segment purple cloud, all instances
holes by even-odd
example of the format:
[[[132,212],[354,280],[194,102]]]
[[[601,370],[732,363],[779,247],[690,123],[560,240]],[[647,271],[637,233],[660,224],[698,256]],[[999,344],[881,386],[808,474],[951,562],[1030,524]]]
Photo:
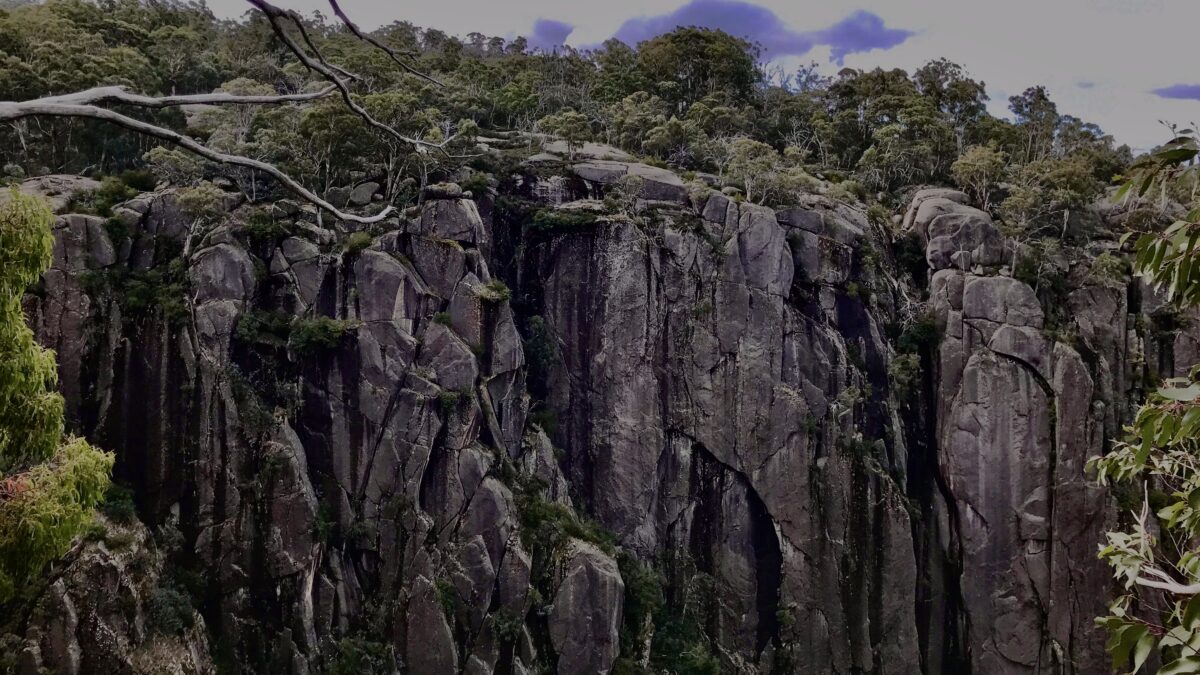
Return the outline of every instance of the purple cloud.
[[[575,27],[571,24],[549,19],[538,19],[535,23],[531,34],[528,39],[529,47],[549,51],[562,46]]]
[[[622,24],[614,36],[626,44],[633,45],[671,31],[680,26],[692,26],[723,30],[729,34],[759,43],[768,56],[803,54],[815,46],[811,38],[786,27],[775,13],[765,8],[737,0],[693,0],[668,14],[651,17],[641,17],[629,19]]]
[[[1152,90],[1152,93],[1162,98],[1171,99],[1194,100],[1200,100],[1200,84],[1177,84]]]
[[[819,44],[829,46],[833,60],[840,64],[846,55],[897,46],[913,35],[912,31],[887,27],[879,16],[865,11],[856,11],[835,24],[824,29],[804,32],[792,30],[771,10],[742,0],[692,0],[669,14],[629,19],[623,23],[613,36],[631,46],[668,32],[680,26],[693,26],[721,30],[759,44],[766,59],[787,55],[803,55]]]
[[[859,10],[826,29],[815,33],[817,44],[830,45],[832,59],[840,64],[844,61],[844,57],[853,53],[867,52],[877,49],[889,49],[902,43],[915,34],[911,31],[886,27],[882,18],[869,12]]]

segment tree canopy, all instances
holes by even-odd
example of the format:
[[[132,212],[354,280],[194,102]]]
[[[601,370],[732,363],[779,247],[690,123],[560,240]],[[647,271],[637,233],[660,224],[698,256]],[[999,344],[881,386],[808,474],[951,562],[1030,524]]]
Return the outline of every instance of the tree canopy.
[[[318,192],[368,178],[382,183],[388,202],[400,206],[418,193],[406,186],[451,177],[466,167],[487,170],[467,129],[531,131],[553,127],[569,135],[572,148],[588,137],[681,169],[724,173],[735,138],[763,143],[784,168],[833,181],[854,180],[845,192],[896,195],[907,186],[951,183],[953,163],[974,147],[989,147],[1006,159],[988,194],[973,192],[982,205],[999,205],[1016,185],[1017,198],[1004,213],[1042,225],[1061,224],[1062,214],[1097,192],[1065,176],[1081,164],[1102,186],[1129,163],[1130,153],[1093,125],[1060,113],[1045,88],[1035,86],[1011,99],[1012,121],[988,115],[986,87],[959,65],[939,58],[910,73],[899,69],[847,70],[825,78],[809,66],[781,76],[769,76],[755,45],[717,30],[684,27],[633,46],[611,39],[595,50],[532,51],[523,38],[508,40],[476,33],[460,38],[398,21],[368,34],[314,14],[280,27],[260,10],[235,21],[217,21],[201,3],[130,0],[53,0],[0,11],[0,101],[18,101],[118,84],[148,96],[209,94],[314,95],[330,81],[319,72],[329,63],[346,74],[344,102],[331,97],[209,109],[150,108],[128,112],[215,150],[266,162]],[[148,158],[158,140],[92,119],[19,120],[0,130],[0,153],[17,160],[7,167],[13,175],[84,171],[112,173],[164,159],[161,151]],[[171,179],[197,181],[220,174],[233,179],[250,195],[271,195],[269,174],[253,167],[217,169],[204,162],[190,172],[170,172]],[[1059,205],[1042,215],[1020,205],[1051,192]],[[455,144],[441,153],[417,147],[430,139]],[[762,197],[787,202],[789,191],[767,190]],[[379,122],[367,125],[346,100]],[[294,44],[313,56],[298,61]]]
[[[13,190],[0,209],[0,603],[7,600],[48,562],[61,556],[80,529],[90,520],[93,507],[101,500],[107,487],[114,457],[77,438],[63,438],[63,399],[56,391],[57,373],[54,353],[36,344],[22,312],[21,299],[25,291],[50,264],[53,242],[50,227],[53,218],[44,202]]]

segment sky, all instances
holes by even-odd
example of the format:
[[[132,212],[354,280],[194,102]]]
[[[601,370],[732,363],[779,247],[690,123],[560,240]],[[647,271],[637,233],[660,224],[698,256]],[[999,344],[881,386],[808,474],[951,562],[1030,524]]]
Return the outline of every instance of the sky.
[[[900,67],[911,71],[933,58],[945,57],[964,66],[973,77],[987,83],[991,113],[1008,117],[1007,98],[1035,84],[1045,85],[1061,111],[1097,124],[1119,141],[1142,151],[1170,138],[1160,120],[1186,125],[1200,120],[1200,69],[1195,66],[1194,30],[1200,23],[1200,0],[858,0],[850,3],[831,0],[439,0],[393,3],[378,0],[339,0],[343,8],[364,29],[400,20],[462,36],[474,31],[511,38],[523,34],[534,45],[547,48],[559,43],[585,48],[615,36],[631,44],[683,25],[714,27],[760,43],[768,60],[788,70],[815,60],[821,71],[832,75],[842,68]],[[250,6],[243,0],[207,0],[218,17],[237,17]],[[279,5],[305,12],[320,10],[330,15],[324,0],[276,0]]]

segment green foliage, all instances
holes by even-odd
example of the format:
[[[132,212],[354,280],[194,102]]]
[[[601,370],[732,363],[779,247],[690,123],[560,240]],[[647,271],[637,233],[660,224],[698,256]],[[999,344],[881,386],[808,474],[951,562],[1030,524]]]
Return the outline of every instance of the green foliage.
[[[757,52],[750,43],[721,31],[695,27],[686,27],[661,35],[639,45],[637,53],[638,68],[649,82],[654,83],[660,96],[672,102],[689,102],[701,100],[709,94],[720,93],[735,99],[747,99],[760,79],[760,73],[756,65]]]
[[[490,185],[488,174],[481,172],[475,172],[460,182],[460,187],[465,191],[470,191],[475,199],[486,195]]]
[[[156,238],[155,260],[170,260],[166,264],[143,270],[124,267],[115,267],[87,273],[80,278],[86,292],[93,297],[108,295],[116,299],[121,306],[125,320],[133,320],[159,316],[170,325],[181,325],[189,316],[187,297],[189,286],[186,263],[179,255],[179,243],[175,240]]]
[[[912,394],[920,379],[920,357],[916,353],[898,354],[889,365],[889,379],[893,391],[902,401]]]
[[[49,460],[19,472],[7,473],[0,481],[5,494],[0,501],[0,603],[9,600],[16,590],[34,580],[44,565],[65,553],[73,539],[91,522],[96,504],[100,502],[107,487],[114,459],[112,454],[98,451],[82,439],[71,438],[63,442]]]
[[[968,192],[985,211],[989,208],[991,193],[1002,174],[1007,162],[1007,155],[993,148],[985,146],[972,146],[951,165],[951,173],[956,184]]]
[[[650,664],[652,672],[668,672],[680,675],[716,675],[721,672],[720,665],[711,648],[711,639],[705,631],[711,623],[718,602],[715,581],[711,576],[698,570],[694,562],[685,551],[675,550],[664,556],[660,566],[665,572],[664,601],[654,614],[654,634],[652,642]]]
[[[329,317],[320,316],[310,319],[296,319],[291,326],[289,341],[289,348],[300,357],[315,355],[331,350],[337,347],[345,336],[356,328],[357,324],[353,321],[333,319]]]
[[[53,241],[49,226],[53,219],[45,203],[14,191],[0,208],[0,604],[10,598],[16,589],[30,582],[46,563],[65,553],[72,539],[91,521],[94,507],[104,497],[114,459],[113,455],[96,450],[81,438],[63,438],[63,400],[56,391],[57,375],[54,353],[37,345],[21,311],[22,292],[50,265]]]
[[[435,584],[435,588],[438,600],[449,624],[454,625],[455,617],[460,605],[460,601],[457,590],[449,580],[443,579],[438,579]]]
[[[877,203],[872,203],[867,210],[867,218],[870,223],[878,227],[886,227],[890,225],[892,213],[888,208],[881,204]]]
[[[531,395],[540,400],[545,400],[548,394],[549,378],[552,369],[559,359],[559,352],[556,337],[543,316],[532,316],[525,323],[525,328],[522,332],[524,352],[527,364],[527,382]],[[547,419],[536,420],[549,434],[554,430],[546,425]],[[557,420],[553,420],[552,428],[557,426]]]
[[[628,551],[622,551],[616,556],[621,576],[625,584],[625,590],[623,624],[620,633],[620,658],[633,663],[641,662],[645,655],[645,640],[648,631],[653,629],[653,619],[665,603],[663,592],[663,579],[654,567],[643,563]]]
[[[597,222],[598,217],[594,212],[578,210],[564,210],[551,207],[538,210],[528,225],[528,229],[533,232],[546,234],[576,231],[590,227]]]
[[[344,246],[345,255],[352,257],[357,255],[368,248],[373,243],[373,239],[368,232],[353,232],[347,239]]]
[[[251,209],[246,217],[246,221],[236,232],[243,235],[253,247],[260,248],[273,246],[283,239],[294,234],[295,227],[293,223],[276,219],[265,209]]]
[[[343,638],[336,643],[336,651],[328,670],[331,675],[391,675],[397,671],[397,660],[394,649],[390,643],[364,637],[354,636]]]
[[[932,313],[924,313],[916,316],[904,329],[897,342],[897,346],[901,352],[917,353],[934,348],[938,345],[941,339],[941,330],[938,326],[936,318]]]
[[[502,611],[493,615],[494,619],[493,629],[497,638],[501,644],[515,644],[520,637],[524,626],[524,622],[522,617],[512,615],[506,612]]]
[[[520,515],[522,542],[529,550],[555,560],[565,553],[571,539],[579,539],[596,545],[609,554],[615,553],[615,537],[595,522],[581,518],[570,508],[558,503],[545,500],[537,489],[526,489],[516,498]]]
[[[116,247],[120,247],[122,242],[129,238],[131,234],[129,226],[121,218],[115,217],[109,217],[104,224],[105,230],[110,240]]]
[[[63,400],[56,392],[57,374],[54,353],[36,344],[22,312],[21,299],[26,288],[34,283],[50,264],[54,240],[49,228],[54,218],[43,201],[21,194],[12,189],[7,204],[0,205],[0,476],[24,465],[48,459],[59,445],[63,431]]]
[[[193,187],[188,187],[178,190],[177,195],[179,207],[184,215],[195,220],[203,222],[212,222],[224,214],[224,192],[209,182],[203,182]]]
[[[999,211],[1009,228],[1009,235],[1020,238],[1051,235],[1063,240],[1069,232],[1070,215],[1081,209],[1102,193],[1103,185],[1093,174],[1093,168],[1083,155],[1063,157],[1048,157],[1010,168],[1008,179],[1008,197],[999,205]]]
[[[988,116],[986,88],[958,66],[941,58],[913,71],[844,69],[830,79],[805,66],[794,75],[766,77],[756,45],[718,30],[684,26],[631,47],[613,39],[593,50],[530,55],[527,40],[474,35],[469,41],[399,23],[380,28],[375,36],[405,50],[415,67],[438,76],[445,86],[425,86],[362,41],[349,39],[337,21],[307,16],[306,31],[314,47],[359,76],[349,84],[352,96],[378,120],[408,137],[450,141],[447,153],[422,153],[410,144],[375,134],[335,98],[297,106],[225,106],[184,115],[176,109],[142,111],[149,119],[203,140],[213,149],[268,160],[310,186],[345,186],[365,176],[379,176],[393,204],[415,198],[421,185],[453,178],[464,165],[494,165],[534,149],[502,130],[540,128],[567,138],[570,152],[596,135],[629,151],[679,167],[712,171],[724,178],[730,140],[742,137],[770,146],[782,160],[785,194],[760,199],[787,201],[786,189],[812,189],[809,174],[848,175],[870,192],[950,180],[950,167],[966,147],[992,147],[1018,164],[1078,157],[1101,182],[1122,171],[1130,155],[1094,126],[1059,113],[1043,88],[1033,88],[1011,100],[1014,122]],[[220,22],[197,4],[95,3],[65,0],[22,6],[0,15],[0,89],[16,101],[104,84],[122,84],[144,94],[220,91],[267,94],[312,89],[318,79],[281,55],[277,40],[260,18]],[[108,174],[148,164],[158,179],[183,187],[220,172],[254,201],[263,198],[263,177],[241,167],[208,165],[175,148],[149,148],[136,135],[92,120],[51,119],[30,127],[0,129],[0,155],[22,159],[13,166],[23,174],[49,165],[66,172],[95,167]],[[489,157],[470,152],[478,128],[498,139]],[[833,192],[837,198],[863,200],[848,184]]]
[[[832,198],[849,203],[865,202],[868,195],[865,187],[859,181],[848,179],[838,183],[831,187],[827,194]]]
[[[337,524],[331,508],[328,503],[322,502],[319,506],[317,516],[313,525],[313,535],[316,541],[327,544],[331,542]]]
[[[1122,288],[1128,283],[1129,269],[1129,263],[1121,256],[1105,251],[1091,261],[1088,276],[1090,282]]]
[[[538,126],[543,132],[560,137],[567,142],[569,158],[574,158],[575,151],[586,141],[591,140],[592,136],[590,121],[587,116],[571,109],[567,109],[553,115],[546,116],[538,122]]]
[[[509,301],[512,296],[511,291],[507,285],[500,279],[492,279],[483,286],[480,297],[487,301],[499,303]]]
[[[235,337],[243,343],[251,345],[260,345],[272,348],[286,348],[291,334],[294,317],[288,313],[253,310],[240,316],[235,327]]]
[[[1200,365],[1193,367],[1188,377],[1168,379],[1148,397],[1126,430],[1126,439],[1115,442],[1109,453],[1088,462],[1101,484],[1124,484],[1144,498],[1131,500],[1134,507],[1125,528],[1110,532],[1099,556],[1108,562],[1123,590],[1110,606],[1110,614],[1096,620],[1110,635],[1107,647],[1117,668],[1131,664],[1136,673],[1156,650],[1163,665],[1159,673],[1200,672],[1200,660],[1195,655],[1200,639],[1200,524]],[[1177,310],[1195,307],[1200,301],[1200,278],[1192,272],[1200,231],[1200,212],[1193,211],[1161,232],[1144,232],[1135,243],[1134,271],[1162,291]],[[1182,130],[1172,141],[1140,163],[1118,197],[1146,194],[1154,185],[1198,169],[1190,164],[1199,149],[1192,130]],[[1160,497],[1152,501],[1150,485]]]
[[[166,635],[181,635],[194,626],[194,611],[190,597],[184,592],[171,586],[159,586],[152,591],[148,606],[148,627],[153,631]]]
[[[114,483],[106,491],[103,502],[100,507],[101,512],[112,521],[122,524],[130,524],[137,520],[137,513],[132,490],[126,486]]]
[[[194,155],[178,149],[159,146],[151,149],[143,155],[142,159],[151,170],[153,174],[173,185],[182,186],[190,185],[198,181],[203,174],[203,162]]]
[[[767,204],[788,202],[797,194],[803,192],[812,179],[801,169],[788,166],[783,157],[773,148],[767,144],[747,137],[737,137],[726,143],[722,152],[725,164],[725,170],[729,177],[745,188],[746,200]]]
[[[910,232],[896,240],[894,247],[894,253],[898,266],[920,283],[924,281],[928,273],[928,266],[925,248],[919,235],[914,232]]]
[[[451,390],[444,390],[438,394],[438,400],[439,408],[444,416],[449,416],[454,412],[463,396],[462,392]]]
[[[112,215],[112,208],[118,204],[137,196],[139,190],[130,186],[117,177],[110,176],[102,179],[100,187],[94,190],[73,196],[68,206],[69,211],[80,213],[88,213],[107,217]]]
[[[144,192],[154,190],[157,185],[157,179],[154,173],[150,171],[141,169],[129,169],[121,172],[118,176],[119,181],[130,188],[139,192]]]

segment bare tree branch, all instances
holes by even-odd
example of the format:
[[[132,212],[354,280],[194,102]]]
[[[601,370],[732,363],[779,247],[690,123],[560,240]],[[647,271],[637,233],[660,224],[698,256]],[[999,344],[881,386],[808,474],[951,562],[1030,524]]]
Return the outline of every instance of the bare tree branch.
[[[149,108],[162,108],[193,104],[269,104],[310,101],[327,96],[336,90],[336,86],[331,85],[319,91],[301,94],[269,95],[239,95],[217,92],[209,94],[200,94],[154,97],[133,93],[120,86],[98,87],[68,94],[41,98],[26,102],[0,102],[0,106],[39,104],[93,105],[103,103],[117,103]]]
[[[265,0],[246,0],[266,16],[275,34],[306,68],[318,74],[329,83],[329,87],[313,93],[276,95],[239,95],[224,93],[200,94],[155,97],[132,93],[119,86],[99,87],[73,93],[25,101],[0,101],[0,122],[10,122],[26,118],[57,117],[89,118],[108,122],[142,134],[172,143],[211,161],[258,170],[272,176],[299,197],[331,213],[340,220],[368,224],[381,221],[395,210],[391,205],[374,216],[362,216],[341,211],[274,166],[248,157],[218,152],[187,136],[170,129],[130,117],[100,106],[104,104],[122,104],[154,109],[193,104],[269,104],[311,101],[337,92],[347,107],[367,124],[401,142],[414,146],[419,155],[436,149],[448,157],[468,157],[449,155],[446,149],[459,135],[450,133],[439,143],[408,137],[376,119],[354,99],[347,83],[359,80],[358,76],[326,60],[310,36],[302,17],[294,11],[280,8]],[[343,11],[336,0],[328,0],[336,15],[356,37],[383,51],[405,71],[438,85],[442,83],[405,63],[395,51],[360,30]],[[296,41],[284,26],[288,23],[294,25],[307,49]]]
[[[1139,585],[1162,590],[1175,595],[1186,595],[1191,596],[1200,594],[1200,584],[1182,584],[1175,582],[1171,582],[1157,581],[1140,577],[1136,577],[1135,582]]]
[[[42,100],[24,102],[0,102],[0,122],[30,117],[76,117],[96,119],[113,123],[136,132],[178,145],[202,157],[218,163],[247,167],[269,174],[298,196],[315,205],[328,211],[341,220],[365,224],[377,223],[387,217],[395,209],[390,205],[374,216],[361,216],[344,212],[309,190],[279,169],[267,163],[242,156],[217,152],[190,138],[172,130],[126,116],[111,110],[92,105],[46,102]]]
[[[298,15],[294,10],[286,10],[288,15],[300,34],[305,44],[318,60],[347,79],[353,81],[359,81],[361,78],[357,75],[341,67],[326,60],[320,50],[313,41],[304,23],[303,18]]]
[[[298,26],[302,26],[302,19],[293,12],[279,8],[263,0],[246,0],[265,14],[275,34],[297,57],[308,69],[317,73],[336,86],[341,98],[348,108],[372,127],[402,142],[420,147],[442,150],[456,137],[452,136],[441,143],[433,143],[401,134],[393,128],[377,120],[354,100],[348,85],[336,71],[321,59],[312,57],[289,35],[282,22],[286,20]]]
[[[329,3],[335,14],[350,31],[358,38],[374,46],[384,52],[396,63],[407,72],[423,79],[438,86],[445,86],[442,82],[416,69],[400,59],[397,52],[369,35],[362,32],[358,27],[342,10],[337,0],[329,0]]]

